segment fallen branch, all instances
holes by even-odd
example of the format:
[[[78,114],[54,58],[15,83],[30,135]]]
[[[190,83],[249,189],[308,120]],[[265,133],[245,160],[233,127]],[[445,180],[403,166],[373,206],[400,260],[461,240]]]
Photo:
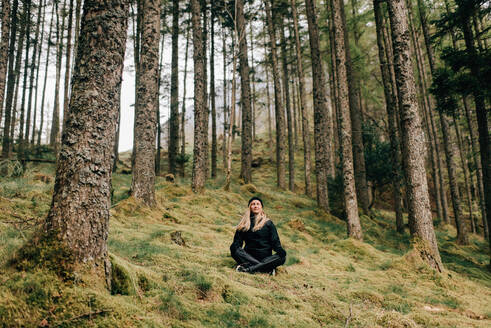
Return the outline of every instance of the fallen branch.
[[[346,320],[345,324],[345,328],[349,327],[349,323],[352,317],[352,304],[350,303],[349,311],[349,315]]]

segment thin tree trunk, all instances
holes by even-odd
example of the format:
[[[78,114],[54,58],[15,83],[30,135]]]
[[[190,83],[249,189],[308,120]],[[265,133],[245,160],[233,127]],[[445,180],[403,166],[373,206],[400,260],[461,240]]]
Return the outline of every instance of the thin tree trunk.
[[[276,158],[277,180],[277,186],[282,189],[286,189],[285,176],[285,123],[285,119],[282,99],[282,90],[281,86],[276,47],[276,42],[275,27],[273,21],[270,0],[264,0],[266,9],[268,33],[270,38],[270,45],[273,75],[274,88],[275,106],[276,130]]]
[[[467,159],[464,154],[463,148],[463,144],[459,127],[456,115],[456,113],[453,113],[453,122],[455,127],[456,133],[457,144],[463,172],[464,176],[464,183],[467,200],[468,209],[469,213],[469,219],[471,224],[472,234],[477,232],[476,226],[476,222],[474,219],[471,193],[471,189],[469,180],[469,176]]]
[[[160,175],[161,171],[161,160],[162,138],[162,127],[160,117],[160,94],[162,75],[165,38],[165,36],[162,32],[160,36],[161,41],[160,48],[159,47],[160,54],[158,70],[158,77],[157,88],[155,97],[155,101],[157,110],[156,111],[157,133],[157,147],[155,159],[155,172],[156,176]],[[165,15],[162,21],[162,29],[164,29],[165,19]]]
[[[0,122],[2,121],[4,100],[6,81],[8,60],[9,54],[9,42],[10,20],[10,0],[2,0],[1,25],[1,32],[2,36],[0,42]]]
[[[191,0],[192,21],[193,31],[193,50],[194,72],[194,140],[192,180],[192,189],[195,193],[203,191],[205,181],[207,176],[208,132],[208,120],[206,88],[206,77],[205,79],[206,70],[205,47],[203,43],[204,39],[202,30],[201,17],[201,7],[198,0]]]
[[[176,161],[179,143],[178,137],[179,137],[179,112],[178,108],[179,104],[179,85],[178,59],[179,19],[179,0],[172,0],[172,15],[173,19],[172,24],[172,42],[171,75],[170,115],[169,126],[168,161],[169,159],[169,172],[174,175],[176,174]]]
[[[337,0],[332,0],[332,16],[334,27],[334,42],[336,57],[336,63],[338,83],[339,111],[339,125],[342,135],[340,142],[341,149],[343,178],[344,200],[345,211],[347,216],[348,236],[357,239],[362,239],[362,231],[358,211],[358,204],[355,186],[352,149],[351,136],[351,124],[349,108],[349,98],[347,68],[346,66],[345,33],[342,14],[343,7],[341,1]]]
[[[368,214],[370,200],[369,199],[365,165],[364,150],[362,132],[362,111],[360,97],[360,84],[358,71],[354,66],[351,56],[349,34],[346,25],[346,20],[344,6],[344,2],[340,2],[343,29],[344,34],[346,57],[346,65],[348,82],[349,102],[351,125],[353,161],[357,199],[364,213]],[[354,40],[357,47],[357,35],[358,33],[355,15],[353,17],[353,32],[355,36]]]
[[[390,70],[388,66],[383,32],[384,26],[383,26],[381,2],[380,0],[374,0],[374,9],[379,57],[383,85],[388,119],[389,131],[389,137],[391,145],[392,173],[393,177],[392,182],[394,207],[394,211],[396,215],[396,227],[398,232],[400,233],[404,232],[404,224],[403,219],[401,186],[402,178],[400,172],[401,168],[400,165],[401,159],[400,155],[399,136],[397,132],[397,99],[395,91],[391,82]]]
[[[280,43],[281,41],[281,57],[283,72],[283,91],[285,103],[286,116],[287,120],[288,140],[289,169],[289,187],[290,191],[295,192],[295,186],[294,179],[295,175],[294,152],[293,129],[293,121],[291,107],[290,96],[289,81],[289,76],[287,58],[286,41],[285,30],[283,21],[283,17],[279,17]]]
[[[157,115],[157,108],[155,98],[157,93],[158,83],[159,47],[160,35],[160,20],[161,2],[158,0],[144,0],[143,8],[141,48],[139,74],[136,98],[135,129],[134,133],[135,141],[135,157],[131,190],[132,196],[150,206],[155,206],[155,145],[157,125],[156,119]]]
[[[31,118],[32,98],[34,91],[34,74],[37,66],[39,68],[39,61],[36,61],[38,54],[37,48],[39,39],[40,23],[42,11],[42,7],[44,7],[43,1],[41,0],[38,5],[37,21],[36,26],[36,30],[34,38],[33,52],[31,62],[31,68],[30,66],[31,71],[29,81],[29,93],[27,113],[26,120],[26,129],[24,138],[25,146],[29,143],[30,132]],[[35,128],[35,114],[36,108],[34,108],[33,128],[33,132]]]
[[[19,130],[18,141],[19,146],[17,155],[19,159],[23,159],[25,156],[24,152],[25,148],[24,131],[24,126],[26,110],[26,100],[27,78],[29,70],[29,58],[30,44],[31,36],[30,38],[31,22],[31,2],[27,1],[25,4],[26,7],[24,11],[25,13],[24,19],[26,38],[26,47],[24,61],[24,65],[22,93],[21,105],[20,118]]]
[[[13,95],[15,86],[15,82],[17,75],[16,70],[14,70],[15,48],[17,32],[17,22],[18,0],[13,1],[11,16],[12,16],[10,34],[9,54],[8,63],[8,69],[7,92],[5,102],[5,108],[4,133],[2,143],[2,158],[5,159],[10,156],[11,140],[10,136],[11,120],[15,122],[15,114],[13,115],[12,111]],[[22,51],[23,36],[23,32],[21,31],[18,48],[19,48],[17,54]]]
[[[71,108],[63,140],[62,150],[59,156],[52,204],[44,228],[49,237],[55,235],[70,249],[78,263],[85,263],[89,261],[105,264],[106,275],[111,273],[107,247],[108,227],[110,212],[110,198],[112,154],[118,111],[125,46],[128,11],[128,2],[119,0],[104,2],[85,0],[84,12],[75,68],[70,106]],[[99,96],[87,97],[87,93]],[[106,27],[103,31],[100,26]]]
[[[62,57],[63,47],[63,39],[65,22],[65,18],[64,11],[65,13],[66,0],[64,0],[63,7],[61,11],[63,15],[62,20],[61,26],[60,28],[59,20],[60,12],[56,4],[57,25],[57,30],[56,34],[57,38],[56,46],[57,44],[56,74],[54,104],[52,121],[50,137],[50,146],[54,148],[55,154],[58,154],[59,147],[60,127],[60,107],[59,100],[61,72]]]
[[[227,166],[227,130],[230,134],[230,131],[227,127],[227,113],[228,109],[227,104],[227,60],[226,37],[226,28],[222,26],[222,44],[223,66],[223,143],[222,147],[223,165],[224,171],[226,170]]]
[[[187,78],[188,54],[189,46],[190,32],[190,28],[188,25],[186,33],[186,39],[185,62],[184,69],[183,86],[183,97],[182,101],[181,122],[180,126],[181,130],[181,152],[180,150],[181,158],[180,164],[181,166],[181,174],[184,178],[185,174],[185,164],[184,160],[185,156],[185,126],[186,104]]]
[[[235,120],[236,89],[236,83],[237,59],[236,48],[237,30],[237,26],[235,21],[232,39],[232,88],[231,93],[230,116],[228,131],[229,131],[227,139],[227,157],[226,178],[224,188],[225,192],[230,190],[231,177],[232,149],[233,132],[232,128]],[[235,10],[237,7],[237,2],[235,2]]]
[[[49,30],[47,42],[48,44],[47,48],[45,66],[44,79],[42,95],[41,99],[40,118],[40,125],[37,138],[37,146],[40,146],[41,142],[41,137],[43,129],[44,121],[44,108],[46,91],[47,81],[49,62],[51,41],[53,23],[55,14],[54,15],[55,6],[55,2],[53,2],[53,8],[50,21],[50,25]]]
[[[210,26],[211,32],[210,62],[210,88],[211,108],[212,130],[211,162],[211,177],[215,178],[217,174],[217,134],[217,128],[216,121],[217,117],[216,112],[216,101],[215,78],[215,32],[215,13],[212,1],[211,18]]]
[[[250,24],[250,41],[251,47],[250,45],[251,63],[252,67],[251,72],[251,77],[252,93],[251,97],[252,115],[251,114],[252,120],[252,140],[255,141],[256,139],[256,102],[255,79],[255,73],[254,50],[254,43],[253,28],[253,24]]]
[[[35,68],[36,72],[35,83],[34,101],[32,130],[31,135],[31,145],[34,145],[35,141],[36,131],[37,115],[37,111],[39,83],[39,71],[41,64],[41,59],[42,47],[44,39],[44,29],[46,13],[46,9],[47,5],[46,1],[42,1],[42,12],[43,13],[39,12],[39,18],[37,26],[36,37],[35,43],[37,51],[37,58]],[[41,28],[41,37],[39,40],[39,24],[42,19]],[[34,80],[34,76],[32,76],[30,80]]]
[[[399,107],[401,120],[403,149],[403,159],[407,183],[409,224],[411,235],[417,239],[415,246],[421,257],[433,268],[442,271],[443,267],[438,249],[437,242],[433,226],[426,175],[424,159],[424,143],[423,132],[416,99],[416,88],[414,80],[410,49],[409,31],[407,18],[408,12],[405,0],[388,0],[389,15],[391,26],[394,57],[394,65],[397,84]]]
[[[491,153],[488,122],[488,112],[485,101],[485,96],[481,88],[474,88],[473,91],[478,127],[480,152],[481,156],[481,165],[483,169],[483,182],[486,211],[486,218],[488,226],[488,239],[491,247],[491,238],[489,238],[489,229],[491,229],[491,165],[490,161]],[[460,18],[466,49],[471,58],[475,58],[477,54],[474,44],[474,40],[468,16],[467,17],[464,12]],[[473,61],[470,64],[470,68],[472,75],[479,78],[481,75],[481,69],[477,62]]]
[[[269,64],[270,66],[269,60],[269,56],[266,55],[264,67],[266,75],[266,95],[267,99],[266,99],[268,123],[268,148],[271,149],[273,144],[272,133],[272,129],[271,100],[270,95]],[[264,38],[264,45],[265,53],[267,53],[267,49],[266,34],[268,33],[266,28],[266,24],[264,24],[265,26],[264,31],[265,29]],[[273,161],[273,152],[270,152],[271,156],[271,160]]]
[[[68,17],[67,40],[66,57],[65,64],[66,64],[65,68],[64,91],[64,107],[63,111],[64,115],[63,122],[63,127],[62,131],[65,129],[66,119],[68,115],[69,101],[69,90],[70,80],[71,58],[72,46],[71,42],[72,36],[73,11],[73,1],[75,0],[70,0],[69,7]]]
[[[244,16],[244,5],[242,0],[236,0],[236,17],[237,31],[239,46],[239,68],[241,79],[241,107],[240,105],[242,116],[241,143],[241,169],[240,178],[242,178],[246,184],[252,182],[251,164],[252,162],[252,115],[251,100],[250,77],[250,73],[247,48],[247,39],[246,24]]]
[[[307,196],[312,197],[311,172],[311,145],[309,131],[310,131],[309,122],[306,104],[305,85],[305,81],[302,58],[301,47],[298,25],[298,16],[296,8],[295,0],[291,0],[292,13],[294,26],[297,66],[297,71],[299,84],[300,109],[302,117],[302,136],[304,147],[304,162],[305,192]]]
[[[315,158],[315,165],[317,185],[317,205],[328,213],[330,211],[328,189],[329,166],[333,164],[329,162],[329,154],[331,150],[329,130],[329,125],[330,115],[327,104],[327,93],[325,87],[326,85],[322,61],[320,56],[319,35],[315,5],[314,1],[310,0],[305,1],[307,15],[311,55],[313,92],[314,116],[314,136]]]

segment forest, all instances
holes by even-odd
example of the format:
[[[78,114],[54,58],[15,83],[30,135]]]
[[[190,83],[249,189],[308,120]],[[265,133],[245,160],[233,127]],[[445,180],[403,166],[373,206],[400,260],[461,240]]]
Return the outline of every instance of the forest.
[[[0,327],[491,327],[491,150],[489,132],[491,94],[490,1],[477,0],[0,0]],[[272,274],[242,272],[230,245],[245,216],[250,224],[255,212],[249,203],[257,196],[268,220],[273,221],[287,255]]]

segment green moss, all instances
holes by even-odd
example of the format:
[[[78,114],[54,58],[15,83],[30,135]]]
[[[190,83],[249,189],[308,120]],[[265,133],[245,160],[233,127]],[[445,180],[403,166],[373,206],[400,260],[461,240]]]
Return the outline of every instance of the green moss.
[[[114,295],[118,294],[123,295],[129,295],[131,288],[131,280],[129,275],[127,271],[123,267],[116,263],[115,264],[112,260],[111,264],[112,272],[111,270],[112,275],[111,286],[111,294]]]
[[[44,233],[42,232],[35,234],[33,238],[18,250],[16,255],[11,262],[18,270],[25,271],[31,271],[40,268],[45,268],[55,273],[64,280],[69,280],[73,279],[75,262],[75,258],[72,252],[65,243],[58,238],[58,233],[54,232]]]

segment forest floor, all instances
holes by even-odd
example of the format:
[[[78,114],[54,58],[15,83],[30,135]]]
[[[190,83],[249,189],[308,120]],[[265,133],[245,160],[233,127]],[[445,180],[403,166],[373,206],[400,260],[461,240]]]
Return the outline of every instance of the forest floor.
[[[132,174],[124,174],[130,158],[127,153],[113,177],[113,198],[108,245],[116,280],[110,292],[101,281],[86,273],[65,282],[48,270],[18,271],[8,263],[17,251],[33,234],[49,210],[54,180],[54,164],[30,163],[23,177],[1,177],[0,185],[0,327],[460,327],[491,327],[491,276],[486,266],[489,259],[488,243],[480,236],[471,235],[469,246],[456,246],[456,230],[450,225],[438,225],[436,232],[442,257],[446,270],[441,274],[429,268],[411,251],[409,233],[399,234],[395,232],[394,213],[388,210],[387,204],[377,203],[370,216],[361,215],[364,242],[347,239],[345,221],[316,209],[316,202],[302,194],[303,171],[297,169],[296,176],[299,191],[294,193],[277,189],[275,170],[269,159],[273,152],[260,145],[254,149],[254,158],[262,157],[264,161],[260,168],[253,169],[253,185],[243,185],[234,177],[229,193],[223,190],[224,175],[208,180],[204,194],[193,194],[190,189],[190,170],[185,178],[177,177],[175,183],[165,181],[165,177],[158,177],[156,187],[158,206],[151,210],[128,197]],[[266,212],[277,227],[282,243],[288,254],[287,261],[276,275],[238,273],[234,269],[234,262],[229,253],[235,227],[246,208],[247,201],[253,194],[263,197]],[[233,166],[234,176],[238,175],[240,154],[235,152]],[[297,168],[301,168],[303,157],[299,151],[296,157]],[[331,190],[333,202],[341,197]]]

